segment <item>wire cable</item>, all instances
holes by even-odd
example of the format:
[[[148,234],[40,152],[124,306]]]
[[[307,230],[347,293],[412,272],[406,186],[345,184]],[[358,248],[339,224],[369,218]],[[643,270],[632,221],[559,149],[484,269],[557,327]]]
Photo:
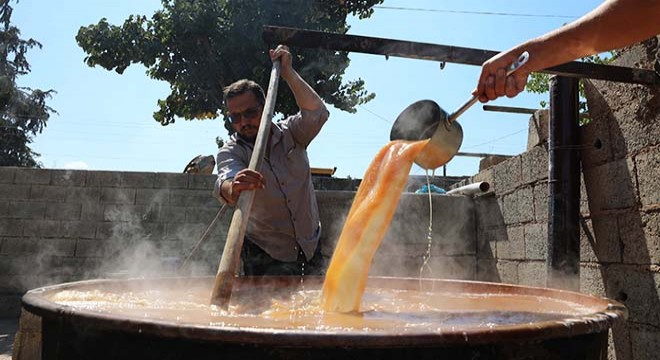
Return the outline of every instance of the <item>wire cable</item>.
[[[476,11],[453,10],[441,9],[419,8],[400,7],[386,6],[374,6],[374,8],[387,10],[408,11],[428,12],[449,13],[479,15],[502,16],[527,17],[556,18],[576,19],[580,16],[545,14],[510,13],[500,12]]]

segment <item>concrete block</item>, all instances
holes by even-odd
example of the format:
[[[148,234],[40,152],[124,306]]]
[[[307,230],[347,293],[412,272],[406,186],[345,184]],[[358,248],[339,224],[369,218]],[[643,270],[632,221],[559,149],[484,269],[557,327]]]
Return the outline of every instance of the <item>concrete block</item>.
[[[650,360],[658,358],[658,343],[660,343],[660,331],[657,327],[645,326],[631,326],[630,332],[632,336],[630,336],[632,352],[632,359],[641,360]]]
[[[15,318],[19,317],[21,310],[21,303],[22,293],[15,293],[17,294],[9,293],[0,293],[0,317],[11,318]]]
[[[43,238],[59,238],[63,236],[62,228],[59,221],[53,220],[34,220],[23,223],[25,224],[23,232],[24,236],[28,237]]]
[[[501,281],[497,267],[497,260],[491,259],[477,259],[477,268],[476,281],[498,282],[502,282]]]
[[[474,199],[477,226],[484,229],[495,227],[500,227],[504,225],[504,220],[500,203],[495,196],[485,195]]]
[[[182,241],[185,243],[190,243],[194,244],[195,241],[199,239],[204,232],[208,226],[208,224],[203,224],[173,223],[166,223],[165,226],[165,234],[162,240],[169,241],[173,241],[177,240]],[[214,239],[217,237],[213,237]]]
[[[121,187],[121,177],[122,173],[118,172],[104,171],[89,171],[87,174],[86,187]]]
[[[433,195],[432,200],[432,231],[431,238],[436,240],[433,249],[445,255],[474,255],[476,251],[476,228],[473,202],[470,198],[453,196]],[[406,244],[418,244],[422,250],[428,248],[429,226],[429,202],[427,194],[404,194],[400,200],[387,232],[384,237],[383,243]]]
[[[522,262],[518,265],[519,283],[521,285],[539,287],[546,287],[546,265],[545,261],[526,261]]]
[[[0,184],[10,184],[14,183],[15,174],[17,168],[15,167],[0,167]]]
[[[47,169],[25,168],[17,168],[14,181],[17,184],[30,184],[45,185],[49,185],[51,180],[51,171]]]
[[[93,239],[95,236],[96,227],[96,223],[92,221],[62,221],[60,224],[63,238],[82,239]]]
[[[218,202],[212,195],[212,192],[208,190],[178,190],[170,192],[170,204],[174,206],[216,206]]]
[[[520,155],[521,156],[522,168],[522,183],[527,184],[536,182],[542,180],[547,180],[548,176],[548,152],[546,146],[537,146]]]
[[[166,189],[144,189],[138,188],[136,191],[136,204],[141,205],[165,205],[169,203],[170,190]]]
[[[607,360],[633,360],[635,359],[632,354],[631,343],[630,328],[632,327],[630,323],[626,322],[622,324],[618,323],[614,324],[608,334]]]
[[[502,216],[506,225],[530,222],[534,220],[534,208],[533,187],[529,186],[526,186],[500,198],[500,206],[502,210]]]
[[[441,278],[463,280],[475,280],[477,270],[476,257],[472,256],[431,256],[427,262],[427,266],[420,268],[422,277],[435,278]]]
[[[1,202],[0,203],[0,218],[5,218],[9,217],[9,207],[10,203],[5,201]]]
[[[156,173],[155,178],[154,187],[158,189],[184,189],[188,188],[188,182],[189,174],[165,173]]]
[[[135,202],[136,189],[120,188],[101,188],[101,195],[100,200],[102,203],[121,204],[134,204]]]
[[[207,190],[212,191],[214,187],[215,182],[217,178],[217,175],[211,175],[193,174],[189,176],[189,180],[188,189],[194,189]]]
[[[609,125],[614,159],[623,159],[627,154],[635,153],[648,146],[655,145],[660,137],[660,125],[658,124],[660,103],[660,97],[656,88],[647,86],[597,81],[591,81],[591,86],[585,86],[590,110],[602,116],[596,119],[603,121]],[[640,68],[639,62],[635,61],[633,66]],[[648,51],[648,53],[656,53],[657,49]]]
[[[644,265],[660,263],[660,213],[656,212],[645,212],[629,211],[618,216],[619,230],[618,235],[622,244],[623,252],[623,263],[638,264]]]
[[[0,201],[15,200],[28,200],[30,192],[30,185],[19,185],[8,184],[0,186]]]
[[[604,275],[606,274],[606,266],[595,263],[582,263],[580,267],[580,292],[600,297],[606,297],[607,293],[605,287]]]
[[[493,171],[494,183],[493,185],[495,193],[502,194],[512,191],[522,184],[522,161],[519,155],[492,167]]]
[[[506,226],[497,226],[499,227],[483,228],[478,228],[477,231],[477,255],[478,259],[492,259],[497,258],[497,243],[498,239],[506,239],[507,237]]]
[[[145,232],[142,226],[139,222],[103,222],[96,224],[95,238],[103,240],[112,239],[124,239],[127,241],[132,241],[132,239],[144,239],[146,236]]]
[[[187,207],[159,206],[157,213],[157,218],[153,221],[159,221],[169,223],[186,223],[186,213]],[[233,212],[233,207],[226,210],[223,219],[230,219]]]
[[[616,215],[606,215],[602,214],[590,219],[584,219],[580,221],[580,257],[581,261],[586,262],[602,263],[621,262],[622,256],[622,244],[619,237],[619,227]]]
[[[17,219],[44,219],[46,208],[46,203],[40,202],[13,201],[12,201],[9,207],[9,217]]]
[[[534,216],[534,221],[539,223],[548,222],[548,183],[542,182],[533,187],[533,194]]]
[[[597,166],[602,165],[609,161],[613,161],[612,145],[609,132],[609,121],[615,121],[612,119],[608,120],[606,115],[593,112],[590,105],[590,114],[593,120],[588,124],[580,128],[580,142],[582,147],[580,151],[581,164],[584,169],[588,169]],[[588,81],[584,81],[586,89],[587,85]]]
[[[102,221],[104,214],[104,205],[100,203],[96,202],[83,202],[81,205],[81,214],[80,219],[83,221],[89,221],[93,222],[98,221]]]
[[[43,285],[43,281],[40,276],[30,275],[18,275],[14,274],[10,275],[0,274],[0,294],[14,293],[22,295],[28,290],[37,288]],[[0,311],[0,318],[2,318],[2,314]]]
[[[540,224],[536,223],[534,224],[528,224],[524,225],[524,237],[525,241],[524,244],[525,258],[531,260],[546,260],[548,252],[548,227],[546,223]]]
[[[61,202],[65,201],[66,194],[67,188],[62,186],[42,185],[32,185],[30,192],[30,200],[38,201],[57,202]]]
[[[648,267],[631,265],[612,265],[607,268],[606,279],[606,284],[607,296],[625,304],[629,311],[629,322],[652,326],[656,328],[660,327],[660,288],[656,285],[660,283],[660,273],[657,269],[654,271]]]
[[[155,173],[141,172],[122,172],[120,178],[120,186],[126,188],[153,188],[154,186],[156,174]]]
[[[501,283],[515,284],[519,284],[518,266],[519,262],[515,261],[499,260],[498,258],[496,266],[499,277]]]
[[[579,210],[580,216],[584,217],[588,217],[591,215],[590,212],[588,198],[588,194],[586,190],[586,184],[584,180],[584,176],[585,175],[581,174],[580,179],[580,191]]]
[[[528,129],[527,148],[528,150],[532,148],[541,144],[547,143],[549,128],[548,124],[549,122],[549,111],[545,109],[538,111],[530,117]]]
[[[637,197],[637,192],[632,160],[628,159],[622,159],[599,166],[584,170],[584,175],[588,197],[590,213],[594,215],[610,210],[615,210],[629,208],[635,206]]]
[[[186,216],[185,217],[187,223],[203,223],[210,224],[217,214],[220,208],[219,206],[215,208],[189,207],[185,209]],[[232,215],[226,215],[229,217]]]
[[[0,248],[0,254],[10,256],[36,254],[47,254],[55,256],[72,256],[75,248],[75,240],[71,239],[54,239],[32,238],[5,238],[2,243],[2,248]]]
[[[74,256],[83,258],[94,257],[102,257],[105,255],[105,251],[104,242],[99,240],[89,239],[76,239],[76,244]]]
[[[479,163],[479,172],[483,171],[490,168],[491,167],[505,161],[509,159],[509,157],[501,156],[496,156],[492,155],[494,156],[488,156],[481,158],[480,162]]]
[[[65,201],[68,203],[98,203],[100,199],[101,195],[101,187],[67,187],[66,190]]]
[[[142,205],[129,205],[113,204],[109,204],[105,206],[103,216],[103,221],[114,222],[138,222],[145,221],[150,217],[146,210],[147,208]]]
[[[504,239],[497,239],[497,258],[500,260],[504,259],[507,260],[523,260],[525,256],[524,226],[513,226],[506,229],[507,237]]]
[[[660,176],[657,175],[660,174],[660,147],[652,147],[647,151],[636,156],[634,159],[638,185],[639,189],[639,195],[642,206],[649,207],[660,207]]]
[[[73,170],[51,170],[51,184],[57,186],[63,186],[67,187],[78,186],[84,186],[86,182],[87,171]]]
[[[411,257],[404,254],[396,255],[391,255],[376,253],[373,259],[369,272],[370,276],[384,276],[407,277],[419,277],[422,260],[420,257]]]
[[[63,220],[80,220],[81,216],[82,205],[78,203],[49,203],[47,206],[45,215],[46,219]]]
[[[13,219],[8,219],[0,219],[0,236],[18,237],[22,236],[23,232],[24,222],[23,220]]]

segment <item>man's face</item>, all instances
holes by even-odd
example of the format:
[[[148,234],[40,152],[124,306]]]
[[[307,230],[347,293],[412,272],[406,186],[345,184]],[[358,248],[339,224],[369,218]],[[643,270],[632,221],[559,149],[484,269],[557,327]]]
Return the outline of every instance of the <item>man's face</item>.
[[[234,130],[247,140],[254,141],[256,138],[261,118],[263,107],[252,92],[247,92],[226,100],[229,117],[232,122],[232,126]]]

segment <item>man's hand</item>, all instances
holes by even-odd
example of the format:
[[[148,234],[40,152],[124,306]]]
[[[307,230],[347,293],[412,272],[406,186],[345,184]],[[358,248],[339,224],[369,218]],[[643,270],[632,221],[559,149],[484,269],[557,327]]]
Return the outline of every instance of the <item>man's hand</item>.
[[[506,96],[512,98],[524,90],[529,73],[524,65],[513,73],[508,76],[506,74],[511,64],[516,61],[521,52],[515,51],[507,51],[499,54],[486,61],[482,66],[482,70],[479,78],[477,87],[472,94],[478,97],[480,102],[484,103],[502,96]]]
[[[291,75],[293,71],[292,62],[292,56],[289,49],[286,45],[279,45],[274,49],[269,50],[270,57],[273,62],[279,58],[281,62],[281,69],[280,67],[281,73],[283,78],[287,79]]]
[[[223,182],[221,190],[224,198],[228,200],[231,204],[235,204],[238,200],[239,196],[242,191],[249,190],[261,189],[265,188],[265,184],[263,176],[259,172],[249,169],[243,169],[237,173],[233,180]]]

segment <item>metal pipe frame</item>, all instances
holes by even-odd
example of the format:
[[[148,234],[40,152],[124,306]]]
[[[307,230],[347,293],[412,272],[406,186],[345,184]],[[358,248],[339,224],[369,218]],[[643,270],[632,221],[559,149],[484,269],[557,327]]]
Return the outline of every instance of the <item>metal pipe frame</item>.
[[[487,60],[500,52],[489,50],[442,45],[364,36],[333,33],[294,28],[274,26],[263,26],[262,38],[265,42],[271,44],[283,44],[299,47],[353,52],[427,60],[480,66]],[[653,71],[625,67],[579,62],[574,61],[542,70],[541,72],[568,77],[584,78],[650,85],[660,85],[660,76]]]
[[[548,216],[548,238],[547,273],[546,286],[571,290],[579,290],[580,255],[579,211],[580,193],[580,160],[578,147],[579,143],[578,86],[578,79],[555,76],[550,79],[550,111],[548,149],[549,153]]]

